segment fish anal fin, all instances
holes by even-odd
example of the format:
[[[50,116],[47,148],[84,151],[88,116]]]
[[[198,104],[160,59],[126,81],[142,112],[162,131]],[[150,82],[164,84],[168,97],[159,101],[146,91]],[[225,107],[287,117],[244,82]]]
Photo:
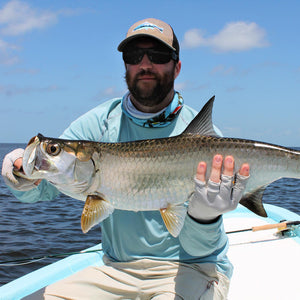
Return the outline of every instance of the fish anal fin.
[[[160,212],[165,225],[168,230],[172,236],[177,237],[179,234],[184,224],[184,222],[186,214],[186,208],[182,205],[173,205],[169,204],[166,208],[160,209]]]
[[[260,187],[254,191],[250,193],[245,194],[240,201],[240,205],[241,204],[256,214],[263,217],[267,217],[267,214],[263,206],[262,201],[263,194],[265,190],[266,186],[261,186],[263,187]]]
[[[106,218],[112,213],[114,209],[112,205],[100,195],[89,195],[86,200],[82,214],[81,219],[81,226],[83,233],[87,233],[91,228],[102,221]]]

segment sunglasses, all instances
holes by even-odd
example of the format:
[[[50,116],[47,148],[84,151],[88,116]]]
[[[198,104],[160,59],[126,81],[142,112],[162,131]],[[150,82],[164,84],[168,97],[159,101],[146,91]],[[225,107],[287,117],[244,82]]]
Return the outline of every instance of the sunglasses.
[[[164,64],[168,63],[171,59],[175,61],[178,61],[178,55],[174,52],[169,52],[158,50],[157,50],[150,48],[141,48],[137,49],[133,49],[130,51],[124,51],[123,54],[123,59],[125,63],[134,65],[139,64],[142,60],[146,53],[148,57],[151,62],[155,64]]]

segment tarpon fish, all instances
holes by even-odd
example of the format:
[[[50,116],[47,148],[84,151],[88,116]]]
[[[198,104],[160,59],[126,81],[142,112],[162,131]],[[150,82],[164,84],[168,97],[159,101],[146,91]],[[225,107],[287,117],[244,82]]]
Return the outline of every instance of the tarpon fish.
[[[116,209],[138,211],[150,211],[159,210],[166,227],[174,237],[178,236],[183,225],[186,213],[186,203],[194,190],[194,178],[199,161],[206,161],[208,167],[207,176],[209,176],[212,159],[215,154],[232,155],[235,160],[235,173],[245,161],[250,164],[251,174],[240,203],[255,213],[261,216],[267,216],[262,203],[262,198],[264,190],[268,184],[282,177],[300,178],[300,152],[292,149],[256,141],[243,139],[218,137],[213,129],[212,116],[214,96],[207,103],[182,134],[174,137],[115,143],[108,143],[78,140],[68,140],[44,137],[40,134],[32,138],[25,150],[23,160],[23,167],[25,175],[19,172],[15,174],[31,179],[46,179],[60,191],[65,194],[85,202],[81,220],[82,231],[86,232],[92,227],[106,218]]]

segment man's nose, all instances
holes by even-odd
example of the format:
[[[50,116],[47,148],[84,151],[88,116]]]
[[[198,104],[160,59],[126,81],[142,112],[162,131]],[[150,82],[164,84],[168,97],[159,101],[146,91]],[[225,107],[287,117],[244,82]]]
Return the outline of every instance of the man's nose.
[[[152,63],[149,58],[147,54],[145,53],[140,63],[140,67],[142,68],[146,68],[147,69],[152,68]]]

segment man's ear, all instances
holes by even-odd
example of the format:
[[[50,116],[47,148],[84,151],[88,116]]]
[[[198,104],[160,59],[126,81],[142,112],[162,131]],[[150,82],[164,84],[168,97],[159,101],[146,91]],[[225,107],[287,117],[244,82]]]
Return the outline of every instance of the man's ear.
[[[180,60],[176,63],[174,73],[174,79],[176,79],[179,74],[181,70],[181,61]]]

